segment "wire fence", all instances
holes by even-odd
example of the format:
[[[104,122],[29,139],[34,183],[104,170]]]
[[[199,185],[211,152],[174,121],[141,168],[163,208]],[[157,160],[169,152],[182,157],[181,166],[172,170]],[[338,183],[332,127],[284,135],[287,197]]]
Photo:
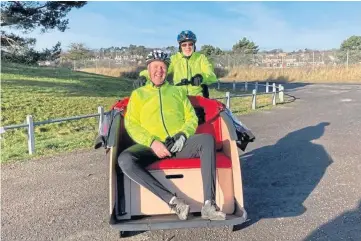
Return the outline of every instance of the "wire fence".
[[[213,64],[214,67],[227,69],[236,67],[279,68],[291,68],[314,67],[318,67],[343,66],[348,67],[352,65],[361,65],[361,50],[349,50],[347,51],[303,51],[287,53],[260,53],[254,54],[232,53],[225,53],[218,55],[209,55],[208,57]],[[140,67],[145,68],[145,58],[146,54],[128,55],[124,53],[121,55],[104,56],[100,57],[99,56],[87,59],[69,60],[61,60],[58,64],[59,66],[71,68],[75,70],[84,69],[95,69],[106,68],[110,69],[119,68],[135,68]]]
[[[67,121],[78,120],[88,118],[92,118],[97,117],[99,122],[99,130],[103,121],[104,115],[109,112],[104,112],[104,108],[99,105],[97,113],[90,114],[78,116],[67,117],[55,119],[51,119],[40,121],[34,122],[32,115],[27,115],[24,123],[0,127],[0,134],[7,132],[7,131],[22,128],[26,128],[27,130],[28,153],[31,155],[35,154],[35,134],[34,127],[53,123],[59,123]],[[212,98],[219,100],[225,100],[226,107],[231,110],[231,100],[232,98],[252,96],[252,108],[254,111],[257,107],[257,94],[272,94],[272,106],[277,104],[276,98],[278,93],[278,98],[280,103],[284,102],[284,94],[285,88],[280,84],[278,87],[274,82],[272,85],[268,82],[265,84],[259,84],[258,82],[252,83],[245,82],[241,83],[238,82],[237,84],[244,84],[244,91],[247,92],[249,88],[249,85],[254,85],[254,87],[251,94],[231,94],[228,90],[224,97]],[[264,92],[257,92],[260,86],[266,87]],[[232,84],[232,90],[235,91],[236,89],[236,83],[235,80]],[[222,82],[218,80],[217,85],[217,89],[220,89]],[[225,84],[230,84],[226,82]]]

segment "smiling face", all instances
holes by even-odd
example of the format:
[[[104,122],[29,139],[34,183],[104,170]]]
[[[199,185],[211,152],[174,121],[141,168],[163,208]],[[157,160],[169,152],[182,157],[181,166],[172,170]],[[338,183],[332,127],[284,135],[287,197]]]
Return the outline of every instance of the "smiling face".
[[[181,45],[181,49],[184,55],[188,57],[188,56],[192,55],[192,54],[194,50],[194,43],[191,41],[185,41],[187,42],[182,42]]]
[[[154,85],[158,86],[162,84],[164,81],[166,77],[167,71],[167,67],[165,63],[161,61],[154,61],[149,64],[148,65],[148,70],[150,78]]]

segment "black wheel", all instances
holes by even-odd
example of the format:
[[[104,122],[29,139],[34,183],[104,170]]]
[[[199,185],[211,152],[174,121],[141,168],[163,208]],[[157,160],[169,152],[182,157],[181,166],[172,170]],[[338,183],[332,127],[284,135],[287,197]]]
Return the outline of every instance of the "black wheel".
[[[125,238],[134,236],[142,233],[146,231],[120,231],[119,233],[119,237],[121,238]]]
[[[129,237],[131,236],[131,232],[129,231],[120,231],[119,236],[120,238],[124,238]]]

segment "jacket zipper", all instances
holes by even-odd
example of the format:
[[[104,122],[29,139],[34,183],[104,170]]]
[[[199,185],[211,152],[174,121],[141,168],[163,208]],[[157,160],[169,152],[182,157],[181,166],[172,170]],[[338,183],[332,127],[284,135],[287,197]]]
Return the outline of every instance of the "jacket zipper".
[[[186,58],[187,72],[187,80],[191,80],[189,78],[189,63],[188,62],[189,60],[190,59]],[[188,83],[186,86],[187,92],[187,96],[188,94]]]
[[[160,107],[160,112],[162,120],[163,126],[168,136],[169,138],[170,136],[170,135],[165,125],[164,116],[163,117],[162,102],[161,92],[161,88],[160,86],[159,91]]]

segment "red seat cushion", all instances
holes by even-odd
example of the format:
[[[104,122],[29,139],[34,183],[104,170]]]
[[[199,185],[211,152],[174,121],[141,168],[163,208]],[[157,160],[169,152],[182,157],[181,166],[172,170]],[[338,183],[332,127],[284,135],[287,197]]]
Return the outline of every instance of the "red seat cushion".
[[[152,164],[147,167],[148,170],[155,170],[174,169],[188,169],[201,168],[201,163],[200,158],[196,158],[182,159],[170,158],[172,159],[164,159],[156,162]],[[232,163],[230,158],[226,156],[223,152],[217,152],[216,155],[216,167],[219,168],[230,168],[232,167]]]

